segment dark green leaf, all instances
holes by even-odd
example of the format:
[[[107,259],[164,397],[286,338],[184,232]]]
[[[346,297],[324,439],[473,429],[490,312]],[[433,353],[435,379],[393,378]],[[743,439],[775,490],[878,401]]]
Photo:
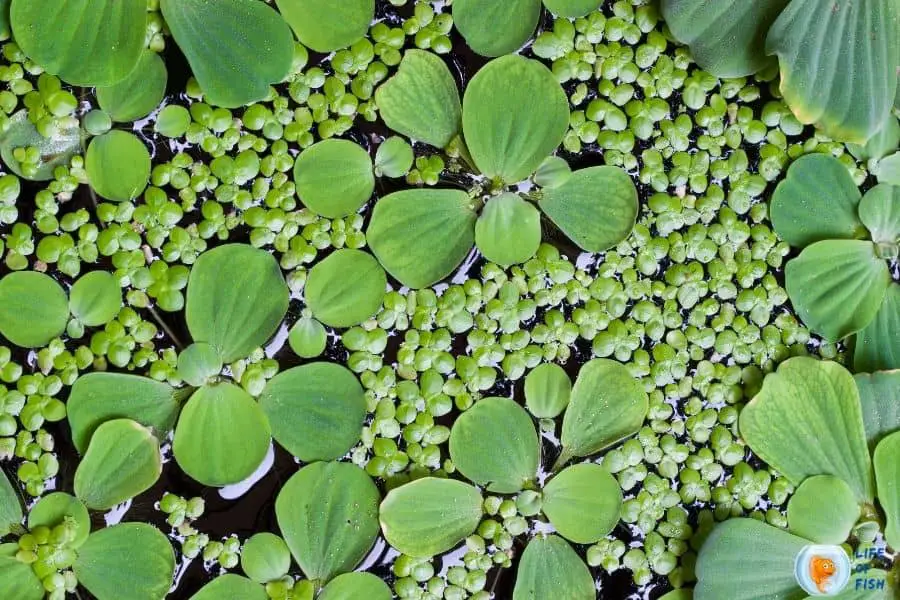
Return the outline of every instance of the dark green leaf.
[[[27,110],[21,110],[11,116],[5,130],[0,136],[0,154],[5,165],[15,174],[33,181],[44,181],[53,179],[56,167],[63,165],[68,166],[71,158],[82,151],[83,133],[79,127],[60,128],[52,138],[44,138],[29,119]],[[36,147],[40,154],[40,160],[36,172],[25,175],[20,164],[13,155],[15,148]]]
[[[75,533],[73,539],[70,543],[71,548],[76,549],[83,545],[88,538],[91,528],[91,523],[88,511],[84,504],[73,496],[60,492],[54,492],[42,497],[29,511],[27,521],[27,527],[30,531],[42,526],[52,529],[67,520],[73,524]]]
[[[282,538],[272,533],[263,532],[255,534],[246,541],[241,550],[241,566],[243,570],[250,578],[258,583],[264,584],[279,579],[288,573],[291,565],[291,557],[289,548]]]
[[[381,307],[387,284],[386,274],[375,258],[363,251],[351,249],[338,249],[310,270],[305,289],[305,299],[315,318],[327,325],[334,327],[349,327],[360,324],[376,314]]]
[[[540,212],[533,205],[514,193],[504,193],[488,200],[476,222],[475,231],[475,241],[478,248],[487,260],[506,266],[525,262],[534,256],[541,242]]]
[[[328,139],[310,146],[301,153],[294,166],[294,177],[297,188],[297,193],[304,205],[317,214],[330,218],[341,218],[354,213],[362,207],[370,198],[374,189],[373,163],[366,150],[354,142],[340,139]]]
[[[592,463],[582,463],[565,468],[545,485],[543,493],[543,511],[559,534],[573,542],[581,544],[590,544],[596,542],[611,532],[618,523],[623,499],[620,485],[605,467]]]
[[[900,284],[891,283],[886,292],[882,305],[871,322],[857,333],[855,340],[854,361],[854,367],[856,371],[871,372],[881,370],[900,369]]]
[[[592,576],[587,566],[566,541],[554,535],[544,537],[539,536],[531,540],[522,555],[517,572],[515,587],[513,591],[513,600],[540,600],[554,598],[570,600],[594,600],[597,594]]]
[[[165,64],[158,54],[150,50],[145,50],[136,66],[127,77],[111,86],[97,88],[95,93],[100,107],[107,112],[114,122],[128,122],[137,120],[147,116],[158,106],[165,96],[168,75]]]
[[[541,13],[541,0],[509,0],[486,2],[482,0],[456,0],[451,7],[454,24],[471,49],[480,55],[495,57],[516,51],[533,35]]]
[[[22,504],[18,494],[4,471],[0,468],[0,538],[4,537],[14,529],[20,526],[23,519]]]
[[[349,46],[366,35],[368,28],[375,15],[375,0],[343,0],[337,3],[332,0],[275,0],[278,8],[295,33],[300,42],[317,52],[327,54],[333,51]]]
[[[859,518],[861,509],[852,489],[841,479],[828,475],[808,477],[795,491],[788,504],[787,515],[789,530],[794,534],[819,544],[841,544],[847,541],[851,530]]]
[[[149,152],[143,142],[133,134],[118,130],[112,130],[107,133],[94,138],[88,147],[84,164],[91,188],[99,195],[106,199],[116,201],[129,201],[139,196],[146,189],[151,169],[151,160]]]
[[[102,271],[93,271],[82,276],[75,282],[70,291],[69,304],[69,311],[86,326],[93,327],[104,325],[116,317],[122,305],[122,291],[116,278],[108,272]]]
[[[13,344],[27,348],[37,348],[45,345],[64,331],[68,317],[68,303],[65,292],[57,282],[47,275],[32,271],[13,272],[0,279],[0,334]]]
[[[855,380],[860,396],[862,414],[866,436],[870,449],[873,450],[877,444],[883,437],[900,429],[900,369],[886,372],[878,372],[870,374],[863,373],[854,375]]]
[[[198,387],[205,385],[221,373],[223,366],[221,358],[217,350],[212,345],[202,342],[197,342],[187,347],[178,355],[177,364],[177,370],[179,377],[191,386]]]

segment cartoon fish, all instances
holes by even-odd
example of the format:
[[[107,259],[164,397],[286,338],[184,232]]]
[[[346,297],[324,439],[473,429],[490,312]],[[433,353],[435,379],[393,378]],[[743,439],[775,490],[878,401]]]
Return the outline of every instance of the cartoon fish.
[[[809,571],[810,577],[820,592],[825,593],[828,591],[825,586],[836,571],[835,563],[832,559],[819,556],[813,556],[809,564]]]

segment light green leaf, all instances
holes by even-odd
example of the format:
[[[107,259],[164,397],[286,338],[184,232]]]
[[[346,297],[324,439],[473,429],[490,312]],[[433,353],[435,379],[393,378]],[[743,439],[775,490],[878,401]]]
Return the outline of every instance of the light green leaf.
[[[166,597],[173,580],[174,570],[174,553],[168,539],[155,527],[142,523],[125,523],[99,530],[91,535],[79,551],[73,569],[80,583],[99,600],[161,600]]]
[[[704,0],[662,0],[662,14],[673,36],[680,42],[689,46],[694,60],[706,71],[719,77],[738,77],[750,75],[763,69],[773,62],[771,57],[766,56],[765,43],[768,31],[789,0],[759,0],[752,2],[741,0],[718,0],[711,2]]]
[[[882,305],[871,322],[857,333],[855,340],[854,359],[854,367],[856,371],[872,372],[879,370],[900,369],[900,284],[891,283],[886,292]]]
[[[10,10],[11,24],[15,40],[24,53],[48,72],[56,75],[69,84],[86,87],[111,85],[125,78],[137,64],[144,46],[147,16],[147,7],[139,2],[123,2],[112,0],[13,0]]]
[[[10,10],[11,0],[0,0],[0,40],[4,41],[9,39],[11,35],[11,31],[10,18],[9,14]]]
[[[254,535],[245,542],[241,550],[241,568],[250,578],[258,583],[263,584],[279,579],[288,573],[291,565],[291,556],[289,548],[282,538],[272,533],[262,532]]]
[[[270,438],[270,428],[265,414],[253,398],[242,389],[230,383],[220,383],[216,385],[199,388],[185,405],[175,431],[173,449],[177,464],[191,477],[204,485],[213,486],[223,486],[239,482],[250,476],[262,463],[269,446]]]
[[[556,418],[568,405],[572,389],[571,380],[563,368],[554,363],[543,363],[538,366],[525,377],[524,390],[527,409],[537,418]]]
[[[541,0],[509,0],[485,2],[481,0],[456,0],[452,6],[452,14],[455,27],[465,39],[468,46],[478,54],[491,57],[501,56],[518,50],[533,34],[538,23],[541,12]]]
[[[630,234],[635,224],[638,211],[638,195],[630,176],[618,167],[603,166],[577,170],[562,186],[545,190],[539,204],[544,213],[573,241],[584,250],[591,252],[600,252],[615,246]]]
[[[393,596],[391,590],[383,580],[370,573],[359,572],[343,574],[337,577],[325,587],[319,595],[317,600],[349,600],[359,598],[365,598],[365,600],[391,600]]]
[[[204,93],[207,103],[227,108],[233,108],[263,99],[269,94],[269,84],[281,82],[290,73],[293,57],[293,37],[287,24],[275,10],[259,0],[216,0],[213,10],[208,0],[159,0],[162,14],[173,37],[189,62],[193,73]],[[225,44],[211,43],[211,40],[232,40],[240,43]]]
[[[853,144],[847,144],[847,147],[850,152],[857,160],[864,161],[871,159],[880,159],[890,153],[895,151],[900,145],[900,121],[893,116],[889,116],[877,134],[868,140],[864,146]]]
[[[74,481],[75,494],[89,508],[95,510],[107,510],[148,490],[156,483],[162,472],[159,442],[148,429],[129,419],[119,419],[106,422],[99,426],[92,437],[88,449],[76,470]]]
[[[366,235],[371,250],[388,273],[405,285],[414,288],[426,287],[446,277],[461,263],[473,246],[476,214],[469,206],[470,200],[466,193],[458,190],[435,190],[424,189],[400,191],[384,197],[375,205]]]
[[[242,244],[226,244],[203,253],[193,265],[187,289],[186,312],[187,325],[195,342],[206,342],[216,347],[226,364],[245,357],[271,337],[279,326],[288,308],[289,292],[277,261],[267,252]]]
[[[294,166],[294,177],[298,195],[305,206],[317,214],[333,219],[348,216],[359,210],[371,197],[375,185],[372,162],[367,151],[356,143],[341,139],[328,139],[310,146],[301,153]]]
[[[480,400],[458,417],[452,427],[449,442],[449,452],[454,465],[468,479],[492,492],[506,494],[518,492],[535,479],[540,461],[541,448],[535,426],[529,414],[516,402],[508,398],[490,397]]]
[[[539,600],[553,598],[572,600],[594,600],[597,594],[592,576],[587,566],[570,545],[558,536],[551,535],[545,537],[539,536],[531,540],[522,555],[517,572],[513,600]]]
[[[680,588],[672,591],[666,594],[659,598],[659,600],[693,600],[693,590],[689,588]]]
[[[877,177],[879,182],[894,185],[900,185],[900,152],[896,152],[881,159],[876,166],[872,169],[872,173]]]
[[[601,6],[602,0],[544,0],[544,6],[554,14],[561,17],[572,18],[584,17]]]
[[[846,166],[833,156],[815,153],[803,156],[792,163],[785,178],[777,187],[772,199],[770,209],[772,222],[777,234],[792,246],[803,248],[815,242],[832,239],[854,239],[866,237],[866,231],[857,214],[861,196]]]
[[[868,241],[846,240],[829,240],[814,243],[786,265],[786,289],[796,312],[809,329],[831,341],[836,341],[862,329],[872,321],[881,306],[891,280],[890,272],[887,263],[876,255],[874,244]]]
[[[431,52],[413,49],[405,52],[397,73],[376,90],[375,99],[381,117],[389,128],[414,140],[421,141],[439,148],[445,148],[459,132],[461,125],[461,108],[458,88],[452,74],[442,59]]]
[[[474,162],[483,174],[490,178],[498,178],[510,185],[532,175],[546,158],[560,145],[569,125],[568,99],[552,72],[540,62],[513,55],[493,60],[479,70],[468,84],[463,101],[463,128],[465,139]],[[488,16],[481,2],[479,11]]]
[[[0,538],[5,536],[15,529],[21,526],[23,518],[22,504],[19,495],[6,475],[6,473],[0,468]]]
[[[787,514],[789,530],[794,534],[819,544],[839,545],[847,541],[851,530],[860,517],[861,509],[853,491],[845,481],[829,475],[808,477],[796,490],[789,500]]]
[[[857,387],[850,373],[840,364],[796,356],[780,364],[776,372],[766,375],[760,391],[741,412],[739,424],[741,434],[754,453],[780,472],[795,486],[812,476],[831,475],[840,478],[850,485],[859,502],[871,502],[873,497],[871,466]]]
[[[94,271],[85,274],[76,281],[70,290],[69,305],[70,312],[86,326],[93,327],[104,325],[115,318],[122,306],[122,292],[116,277],[105,271]]]
[[[115,373],[95,372],[82,375],[74,383],[67,402],[67,414],[72,433],[72,439],[77,451],[82,454],[87,450],[91,437],[98,426],[107,421],[122,418],[130,419],[154,430],[158,437],[163,438],[174,426],[180,406],[176,390],[167,384],[144,377]]]
[[[313,358],[321,355],[325,350],[327,343],[327,333],[323,325],[318,321],[311,317],[302,317],[294,324],[289,333],[288,342],[292,350],[301,358]]]
[[[861,373],[853,376],[859,391],[863,422],[869,447],[872,451],[883,437],[900,429],[900,370],[886,371],[869,374]]]
[[[374,168],[376,176],[384,176],[392,178],[400,178],[408,174],[414,162],[414,154],[411,145],[403,138],[396,136],[388,138],[378,146],[374,163]],[[384,119],[383,110],[381,115]]]
[[[874,463],[878,494],[878,498],[886,516],[887,521],[884,533],[887,544],[893,548],[900,547],[900,432],[895,432],[882,439],[878,444],[874,453]]]
[[[334,327],[350,327],[360,324],[376,314],[380,308],[386,291],[387,281],[385,272],[374,257],[363,251],[352,249],[339,249],[314,266],[309,272],[304,294],[308,306],[315,318],[327,325]]]
[[[318,462],[302,468],[288,480],[279,493],[275,507],[278,524],[293,555],[306,577],[324,583],[342,573],[351,571],[370,550],[378,534],[378,511],[379,493],[371,479],[362,469],[350,463]]]
[[[559,534],[573,542],[581,544],[590,544],[596,542],[611,532],[618,523],[623,500],[621,489],[617,480],[602,466],[592,463],[582,463],[565,468],[545,485],[543,493],[543,511]]]
[[[769,29],[765,53],[778,55],[781,77],[780,90],[786,102],[800,122],[806,124],[816,123],[827,135],[838,140],[862,144],[878,132],[889,115],[896,91],[898,78],[896,68],[900,61],[900,37],[897,24],[900,19],[900,8],[894,0],[861,0],[854,2],[836,3],[831,0],[792,0]]]
[[[106,199],[114,201],[129,201],[139,196],[146,189],[151,169],[151,160],[149,152],[143,142],[133,134],[118,130],[112,130],[107,133],[94,138],[88,147],[84,164],[91,188],[99,195]]]
[[[30,531],[42,526],[52,529],[67,520],[74,525],[74,536],[70,544],[70,548],[77,549],[87,541],[91,528],[91,521],[87,508],[80,500],[66,493],[54,492],[42,497],[29,511],[27,521],[27,527]]]
[[[82,151],[83,133],[79,126],[59,128],[55,135],[50,138],[44,138],[28,118],[28,111],[23,109],[11,116],[4,131],[0,135],[0,156],[7,167],[18,176],[34,181],[44,181],[53,179],[56,167],[63,165],[68,166],[71,158]],[[24,173],[21,165],[13,155],[15,148],[38,148],[40,159],[35,172]]]
[[[503,193],[488,200],[475,224],[475,241],[478,248],[487,260],[494,262],[504,267],[525,262],[535,255],[541,242],[540,212],[532,204],[514,193]]]
[[[757,520],[746,518],[736,518],[717,524],[699,552],[696,569],[698,583],[694,591],[694,600],[802,600],[807,597],[796,581],[794,574],[795,558],[809,541]]]
[[[352,372],[340,365],[322,362],[316,362],[290,369],[279,374],[269,381],[260,396],[259,401],[271,424],[274,438],[293,455],[308,463],[319,460],[330,460],[340,458],[359,440],[366,413],[366,402],[362,387]]]
[[[563,420],[561,440],[564,449],[556,467],[561,466],[572,457],[582,457],[594,454],[636,433],[643,424],[649,409],[649,399],[640,381],[634,378],[623,364],[607,359],[594,359],[582,366],[571,393],[570,401]]]
[[[179,377],[190,386],[199,387],[205,385],[222,372],[223,364],[218,352],[212,345],[202,342],[198,342],[190,345],[178,355],[177,364],[177,372]]]
[[[565,160],[558,156],[553,155],[546,158],[535,173],[533,179],[534,183],[541,188],[547,189],[558,188],[567,182],[572,177],[572,171],[569,165]]]
[[[419,558],[427,558],[450,550],[475,531],[482,517],[482,495],[476,488],[461,481],[431,477],[425,477],[395,488],[388,493],[380,507],[380,516],[382,532],[389,544],[402,553]]]
[[[168,75],[165,64],[158,54],[150,50],[145,50],[136,66],[125,78],[111,86],[98,87],[95,93],[100,107],[107,112],[114,122],[128,122],[137,120],[147,116],[158,106],[165,96]]]
[[[45,596],[45,591],[40,579],[34,573],[30,565],[20,561],[13,557],[0,556],[0,597],[18,600],[43,600]]]
[[[11,343],[24,348],[39,348],[64,332],[68,317],[68,303],[65,292],[57,282],[47,275],[32,271],[23,271],[8,274],[0,279],[0,334]]]
[[[186,132],[191,123],[191,117],[190,113],[185,107],[178,105],[170,105],[165,107],[159,112],[154,128],[155,131],[168,138],[175,138],[183,136]]]
[[[859,218],[869,231],[873,241],[893,244],[900,243],[900,187],[886,184],[879,184],[869,190],[863,197],[859,204]]]
[[[267,600],[269,596],[263,586],[244,577],[230,573],[226,573],[217,577],[207,584],[192,596],[190,600]]]
[[[368,29],[375,16],[375,0],[346,0],[336,3],[331,0],[275,0],[278,8],[295,33],[300,42],[317,52],[325,54],[349,46],[366,35]]]

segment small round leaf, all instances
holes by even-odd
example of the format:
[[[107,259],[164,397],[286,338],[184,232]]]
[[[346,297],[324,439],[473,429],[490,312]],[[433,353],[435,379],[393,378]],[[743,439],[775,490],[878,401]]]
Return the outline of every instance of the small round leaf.
[[[278,8],[295,33],[300,42],[317,52],[326,54],[348,46],[365,36],[375,15],[375,0],[343,0],[339,3],[335,3],[331,0],[275,0]]]
[[[65,330],[69,312],[66,294],[60,285],[48,275],[32,271],[13,272],[0,279],[0,334],[11,343],[24,348],[37,348],[45,345]]]
[[[222,361],[217,351],[212,345],[202,342],[197,342],[187,347],[178,355],[177,364],[177,371],[180,378],[193,387],[200,387],[207,384],[212,378],[220,374],[223,367]]]
[[[414,154],[411,145],[405,140],[397,136],[392,136],[380,144],[376,153],[374,164],[375,175],[393,178],[404,177],[411,170],[414,160]]]
[[[560,157],[554,155],[546,158],[535,173],[533,180],[535,184],[544,189],[550,189],[559,187],[567,182],[572,175],[572,171],[568,163]]]
[[[543,363],[538,366],[525,377],[524,390],[527,408],[536,418],[555,418],[566,408],[569,402],[572,389],[572,383],[568,375],[563,368],[554,363]]]
[[[374,190],[374,177],[372,161],[367,151],[356,143],[341,139],[328,139],[317,143],[304,150],[296,161],[293,172],[298,196],[305,206],[317,214],[333,219],[348,216],[359,210],[370,198]]]
[[[377,576],[370,573],[360,572],[342,574],[337,577],[326,586],[318,596],[318,600],[348,600],[358,598],[368,600],[391,600],[393,596],[391,590],[383,580]]]
[[[291,563],[290,549],[282,538],[272,533],[263,532],[255,534],[244,543],[241,552],[241,567],[248,577],[258,583],[263,584],[279,579],[288,573]]]
[[[168,138],[177,138],[183,136],[186,132],[191,123],[191,117],[190,113],[185,107],[178,105],[170,105],[163,108],[159,113],[154,127],[155,131]]]
[[[555,535],[539,536],[531,540],[521,556],[513,592],[513,600],[529,600],[559,598],[569,600],[594,600],[597,594],[592,576],[587,566],[567,542]]]
[[[502,266],[508,266],[524,262],[533,257],[540,245],[541,239],[540,213],[533,205],[514,193],[505,193],[488,200],[475,225],[475,243],[486,259]]]
[[[38,527],[44,526],[52,529],[66,520],[74,524],[74,538],[69,544],[74,550],[84,544],[91,532],[91,521],[87,508],[80,500],[66,493],[54,492],[42,497],[29,511],[27,522],[27,529],[32,530]]]
[[[494,57],[517,51],[533,34],[538,23],[541,12],[541,0],[506,0],[498,2],[485,2],[481,0],[455,0],[452,5],[452,13],[454,24],[470,48],[480,55]]]
[[[150,175],[151,167],[150,155],[144,143],[133,134],[118,130],[112,130],[93,139],[88,147],[85,159],[85,167],[91,187],[103,198],[114,201],[129,201],[139,196],[145,189]]]
[[[314,266],[309,272],[305,290],[305,299],[315,318],[327,325],[334,327],[349,327],[360,324],[376,314],[380,307],[386,291],[387,281],[385,272],[374,257],[363,251],[351,249],[339,249]]]
[[[69,306],[71,313],[85,325],[91,327],[104,325],[115,318],[122,306],[122,291],[116,278],[108,272],[102,271],[93,271],[82,276],[75,282],[70,291]]]
[[[584,17],[598,8],[603,0],[544,0],[544,6],[554,14],[561,17],[572,18]]]
[[[135,68],[122,80],[108,87],[97,87],[96,92],[97,100],[101,108],[107,112],[114,122],[131,122],[147,116],[159,105],[165,95],[168,75],[164,62],[156,52],[145,50]]]
[[[619,520],[623,499],[620,485],[605,467],[592,463],[584,463],[567,467],[549,481],[545,486],[543,494],[543,511],[559,534],[573,542],[581,544],[591,544],[601,539],[614,529]]]
[[[900,187],[886,184],[879,184],[869,190],[863,197],[859,204],[859,217],[870,233],[873,241],[891,244],[900,243]]]
[[[268,600],[269,596],[263,586],[248,579],[234,574],[226,573],[217,577],[207,584],[189,599],[192,600]]]
[[[323,325],[318,321],[311,317],[302,317],[294,324],[289,333],[288,342],[292,350],[301,358],[313,358],[321,355],[325,350],[327,343],[327,333]]]
[[[789,500],[787,511],[788,529],[794,534],[820,544],[841,544],[847,541],[850,533],[860,516],[860,506],[852,490],[845,481],[829,475],[808,477],[796,490]]]

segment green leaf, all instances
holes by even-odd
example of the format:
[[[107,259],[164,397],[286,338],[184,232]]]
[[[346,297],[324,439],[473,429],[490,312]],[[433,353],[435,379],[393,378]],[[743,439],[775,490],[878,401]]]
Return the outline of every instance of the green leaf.
[[[205,385],[222,372],[223,364],[218,352],[212,345],[202,342],[198,342],[188,346],[178,355],[177,364],[177,372],[179,377],[190,386],[199,387]]]
[[[327,343],[327,333],[323,325],[318,321],[311,317],[302,317],[294,324],[289,333],[288,342],[292,350],[301,358],[313,358],[321,355],[325,350]]]
[[[30,531],[42,526],[52,529],[68,519],[74,526],[74,536],[70,544],[71,549],[77,549],[85,543],[90,535],[91,521],[87,508],[80,500],[66,493],[54,492],[42,497],[28,512],[27,527]]]
[[[563,368],[554,363],[543,363],[538,366],[525,377],[524,390],[527,408],[536,418],[556,418],[568,405],[572,389],[571,380]]]
[[[846,240],[830,240],[814,243],[786,265],[786,289],[796,312],[809,329],[830,341],[837,341],[862,329],[872,321],[881,306],[891,280],[891,275],[887,263],[876,255],[874,244],[868,241]]]
[[[452,74],[442,59],[431,52],[413,49],[405,52],[397,73],[376,89],[375,100],[381,117],[389,128],[414,140],[421,141],[439,148],[445,148],[459,132],[461,125],[461,108],[458,88]]]
[[[482,517],[482,495],[476,488],[461,481],[431,477],[425,477],[395,488],[388,493],[380,507],[380,518],[383,535],[390,545],[400,552],[416,558],[428,558],[450,550],[475,531]]]
[[[493,60],[476,73],[467,86],[463,102],[463,129],[465,139],[474,162],[483,174],[490,178],[499,178],[509,185],[531,176],[546,158],[558,147],[569,127],[568,99],[553,73],[540,62],[514,55]],[[487,13],[482,3],[478,3],[482,13]]]
[[[643,424],[649,409],[649,399],[640,381],[634,378],[623,364],[607,359],[593,359],[582,366],[572,390],[570,401],[563,420],[561,440],[563,452],[557,466],[561,465],[572,457],[582,457],[594,454],[636,433]]]
[[[900,37],[897,24],[900,19],[900,8],[894,0],[861,0],[854,2],[836,3],[831,0],[792,0],[769,29],[765,53],[778,55],[781,77],[780,90],[786,102],[800,122],[806,124],[816,123],[827,135],[838,140],[862,144],[878,132],[889,115],[893,103],[898,81],[896,67],[900,62]]]
[[[352,249],[339,249],[314,266],[309,272],[304,294],[308,306],[316,319],[329,326],[342,328],[358,325],[376,314],[380,308],[386,291],[387,281],[385,272],[374,257],[363,251]]]
[[[258,583],[263,584],[279,579],[288,573],[291,565],[291,556],[289,548],[282,538],[272,533],[262,532],[254,535],[245,542],[241,550],[241,567],[248,577]]]
[[[545,485],[543,493],[543,511],[559,534],[573,542],[581,544],[590,544],[596,542],[611,532],[618,523],[623,500],[621,489],[617,481],[605,467],[592,463],[582,463],[565,468]]]
[[[178,105],[170,105],[163,108],[158,114],[154,126],[154,130],[164,136],[170,138],[175,138],[183,136],[186,132],[191,123],[191,117],[190,113],[185,107]]]
[[[275,0],[278,8],[295,33],[300,42],[317,52],[325,54],[347,47],[365,36],[375,15],[375,0],[346,0],[336,3],[331,0]]]
[[[850,485],[859,502],[871,502],[873,496],[871,466],[857,387],[850,373],[838,363],[820,361],[806,357],[794,357],[780,364],[776,372],[766,375],[760,391],[741,412],[739,424],[741,434],[754,453],[780,472],[795,486],[812,476],[831,475],[840,478]]]
[[[900,243],[900,187],[886,184],[879,184],[869,190],[863,197],[859,204],[859,218],[869,231],[873,241],[887,243]]]
[[[871,372],[881,370],[900,369],[900,285],[891,282],[886,292],[882,305],[871,322],[857,333],[855,340],[854,359],[854,367],[856,371]]]
[[[45,596],[45,591],[40,579],[34,573],[30,565],[11,557],[0,556],[0,597],[18,600],[43,600]]]
[[[10,39],[11,33],[10,16],[9,16],[11,0],[0,0],[0,40],[4,41]]]
[[[706,71],[718,77],[739,77],[753,74],[770,65],[773,61],[771,57],[766,56],[765,47],[766,36],[771,26],[787,4],[789,0],[758,0],[752,3],[741,0],[718,0],[711,2],[704,0],[662,0],[662,14],[673,36],[680,42],[689,46],[694,60]]]
[[[597,595],[593,578],[587,566],[570,545],[558,536],[552,535],[546,537],[538,536],[531,540],[522,554],[518,569],[513,594],[513,600],[540,600],[552,598],[571,600],[593,600]]]
[[[139,2],[122,2],[114,0],[13,0],[10,11],[11,24],[15,40],[24,53],[48,72],[56,75],[69,84],[86,87],[111,85],[125,78],[137,64],[144,46],[147,17],[147,8]]]
[[[876,166],[872,168],[872,172],[877,178],[880,183],[885,183],[895,185],[900,185],[900,152],[896,152],[881,159]]]
[[[250,476],[262,463],[268,449],[270,440],[270,428],[265,414],[253,398],[242,389],[230,383],[220,383],[213,386],[206,386],[198,389],[185,405],[175,431],[173,449],[177,464],[191,477],[204,485],[213,486],[223,486],[239,482]]]
[[[324,583],[342,573],[351,571],[370,550],[378,534],[378,511],[379,493],[371,479],[361,468],[349,463],[317,462],[303,468],[290,478],[280,491],[275,506],[278,524],[293,555],[306,577]]]
[[[777,187],[772,199],[770,209],[772,222],[777,234],[792,246],[803,248],[815,242],[833,239],[854,239],[866,237],[866,230],[857,215],[861,195],[846,166],[831,155],[814,153],[802,157],[792,163],[785,178]]]
[[[88,449],[76,470],[74,481],[75,494],[89,508],[95,510],[107,510],[148,490],[156,483],[162,472],[159,442],[148,429],[129,419],[120,419],[107,422],[98,427],[91,439]]]
[[[67,404],[67,416],[76,450],[82,454],[87,450],[91,437],[99,425],[107,421],[122,418],[130,419],[154,430],[157,436],[162,438],[174,427],[180,406],[175,389],[167,384],[144,377],[116,373],[94,372],[80,376],[72,387]]]
[[[533,421],[527,412],[516,402],[508,398],[490,397],[480,400],[458,417],[452,427],[449,442],[449,452],[454,465],[467,479],[491,492],[505,494],[517,492],[536,479],[541,453],[540,443]]]
[[[76,281],[70,290],[69,305],[69,311],[85,325],[91,327],[105,325],[116,317],[122,306],[122,292],[116,277],[105,271],[94,271],[85,274]]]
[[[301,153],[294,166],[294,177],[298,195],[305,206],[317,214],[333,219],[348,216],[359,210],[371,197],[375,183],[372,162],[367,151],[356,143],[341,139],[328,139],[310,146]]]
[[[878,493],[878,498],[886,516],[887,521],[884,533],[887,544],[893,548],[900,547],[900,432],[895,432],[881,440],[876,447],[874,454],[874,464]]]
[[[234,574],[226,573],[217,577],[207,584],[192,596],[190,600],[268,600],[269,596],[263,586],[248,579]]]
[[[885,436],[900,429],[900,370],[868,374],[862,373],[853,376],[859,392],[863,421],[869,448],[873,450],[879,441]]]
[[[499,2],[483,2],[483,0],[456,0],[452,5],[452,15],[455,27],[465,39],[468,46],[478,54],[491,57],[501,56],[518,50],[533,34],[538,23],[541,12],[541,0],[506,0]]]
[[[688,588],[683,588],[674,590],[666,594],[659,598],[659,600],[693,600],[693,590]]]
[[[129,201],[139,196],[146,189],[151,169],[151,158],[145,144],[133,134],[118,130],[113,130],[94,138],[89,145],[85,158],[85,169],[92,189],[103,198],[114,201]]]
[[[900,121],[893,116],[889,116],[877,134],[868,140],[864,146],[853,144],[847,144],[848,150],[857,160],[864,161],[871,159],[880,159],[890,153],[894,152],[900,145]]]
[[[267,252],[242,244],[226,244],[203,253],[193,265],[187,287],[186,318],[188,328],[195,342],[207,342],[218,349],[224,364],[247,356],[275,333],[287,311],[289,300],[289,292],[277,261]]]
[[[374,168],[376,176],[384,176],[392,178],[400,178],[408,174],[414,162],[414,154],[411,145],[403,138],[396,136],[388,138],[378,146],[374,163]]]
[[[68,318],[68,303],[65,292],[57,282],[47,275],[31,271],[9,273],[0,280],[0,334],[11,343],[24,348],[37,348],[45,345],[64,332]]]
[[[168,75],[165,64],[158,54],[150,50],[145,50],[136,66],[127,77],[110,86],[98,87],[95,93],[100,107],[107,112],[114,122],[131,122],[147,116],[158,106],[165,96]]]
[[[318,596],[318,600],[348,600],[356,598],[364,598],[368,600],[391,600],[393,596],[390,588],[377,576],[370,573],[357,572],[340,575],[327,585]]]
[[[599,252],[609,249],[628,237],[634,227],[638,212],[638,195],[630,176],[618,167],[602,166],[575,171],[565,183],[555,188],[545,190],[539,204],[544,213],[577,245],[588,252]]]
[[[838,545],[847,541],[851,530],[859,518],[861,509],[852,489],[841,479],[828,475],[808,477],[796,490],[789,500],[787,514],[789,530],[794,534],[820,544]]]
[[[534,183],[545,190],[559,187],[566,183],[572,176],[572,171],[569,165],[565,160],[558,156],[553,155],[546,158],[535,173],[533,179]]]
[[[260,0],[218,0],[212,10],[208,0],[160,0],[160,7],[167,26],[190,64],[193,74],[209,103],[220,107],[233,108],[263,99],[269,94],[269,84],[281,82],[291,71],[294,46],[290,28],[276,11]],[[234,44],[211,43],[211,40],[240,40]]]
[[[475,241],[478,248],[487,260],[505,266],[522,263],[533,257],[537,251],[541,241],[540,213],[532,204],[514,193],[503,193],[488,200],[476,222],[475,231]]]
[[[5,536],[15,529],[20,527],[23,519],[22,504],[18,494],[4,471],[0,468],[0,538]]]
[[[72,157],[82,151],[83,133],[79,126],[59,128],[51,138],[43,137],[28,118],[28,111],[23,109],[17,112],[10,117],[5,129],[0,136],[0,156],[7,167],[18,176],[34,181],[45,181],[53,179],[55,168],[62,165],[68,166]],[[37,147],[40,159],[35,172],[24,173],[21,165],[13,155],[15,148]]]
[[[73,569],[80,583],[99,600],[161,600],[166,597],[173,580],[175,563],[172,547],[165,535],[153,526],[142,523],[124,523],[99,530],[91,535],[79,551]]]
[[[453,272],[473,247],[476,214],[469,206],[470,200],[467,193],[457,190],[421,189],[400,191],[384,197],[375,205],[366,235],[371,250],[388,273],[405,285],[414,288],[422,288],[434,284]]]
[[[602,0],[544,0],[544,6],[554,14],[561,17],[572,18],[584,17],[601,6]]]
[[[694,600],[760,600],[765,599],[802,600],[807,597],[796,581],[794,574],[795,558],[809,541],[757,520],[746,518],[736,518],[717,525],[707,539],[700,551],[696,568],[698,583],[694,591]]]
[[[260,396],[259,401],[272,426],[273,438],[293,455],[308,463],[319,460],[330,460],[340,458],[359,440],[366,415],[366,403],[363,389],[353,373],[341,365],[322,362],[316,362],[290,369],[279,374],[269,381]]]

